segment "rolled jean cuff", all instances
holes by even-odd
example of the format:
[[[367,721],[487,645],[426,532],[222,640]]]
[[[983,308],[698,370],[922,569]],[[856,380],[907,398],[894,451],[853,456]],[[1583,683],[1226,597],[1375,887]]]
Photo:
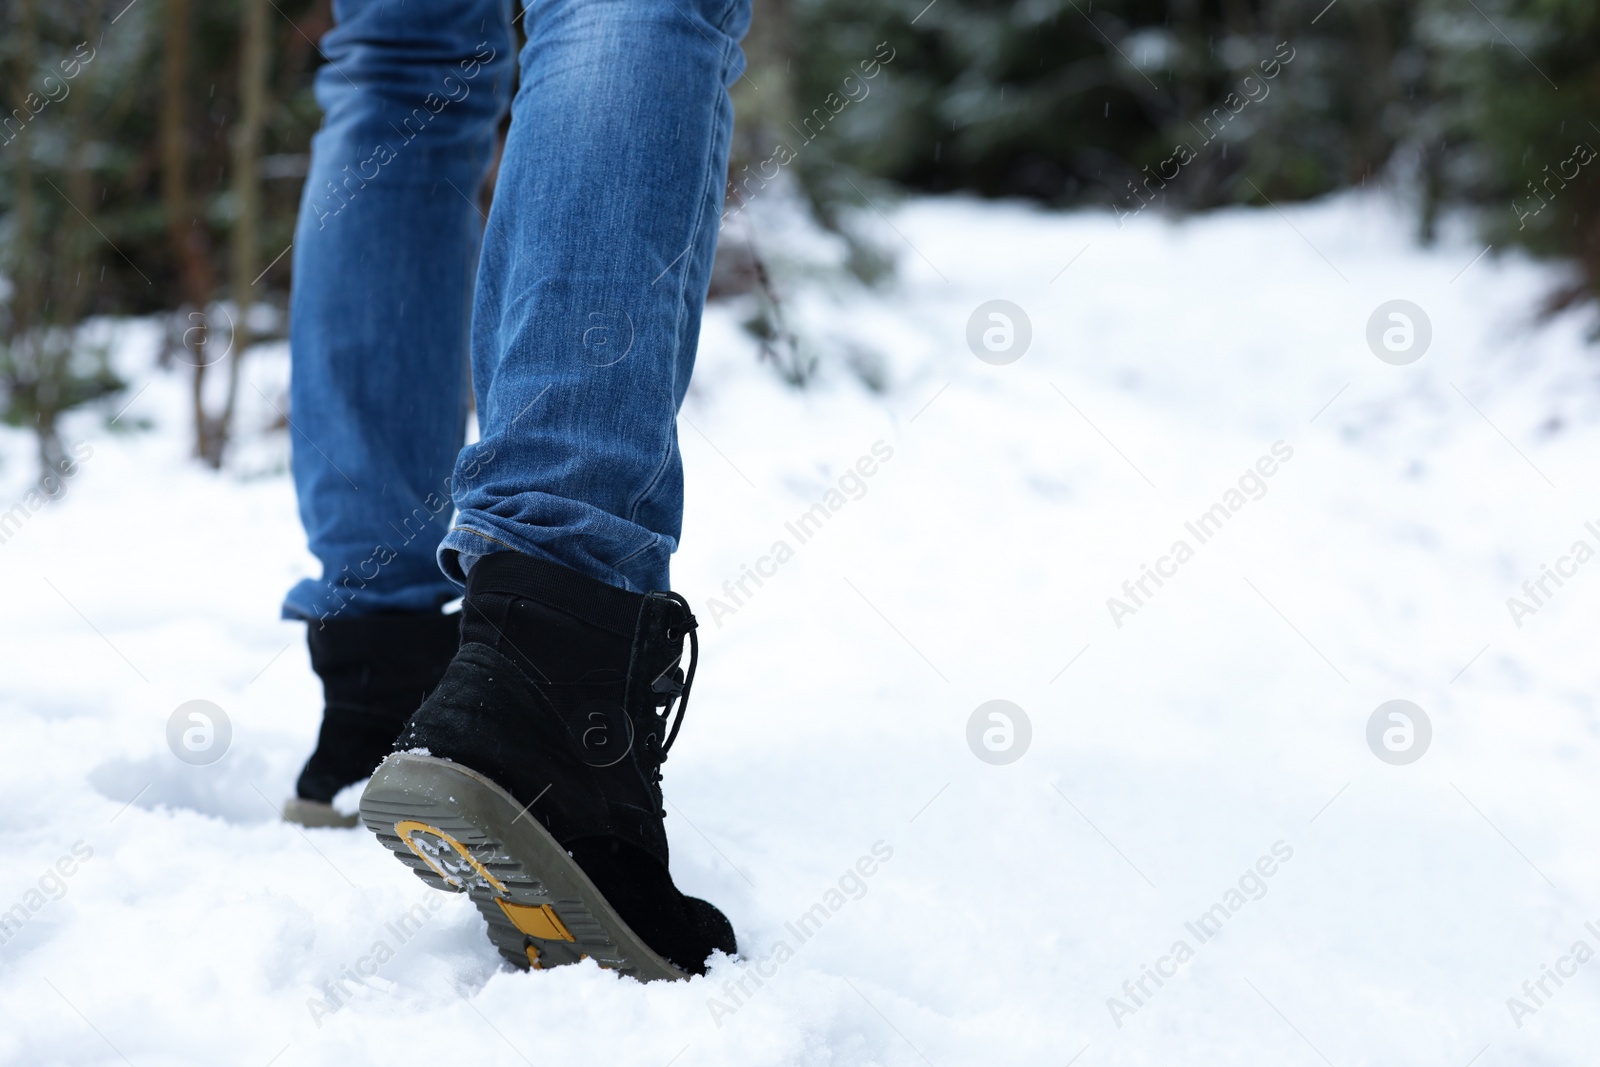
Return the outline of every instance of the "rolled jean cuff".
[[[434,580],[420,580],[401,588],[381,589],[364,587],[352,582],[340,584],[308,578],[297,583],[288,593],[281,607],[280,618],[290,621],[323,622],[333,619],[397,613],[435,614],[445,604],[459,596],[459,591],[435,573]]]
[[[564,566],[588,577],[631,592],[640,593],[670,589],[669,559],[676,546],[673,540],[626,523],[637,533],[630,537],[619,537],[615,531],[596,531],[594,537],[574,532],[570,526],[542,527],[505,519],[484,511],[468,510],[461,512],[438,548],[438,563],[446,578],[464,589],[467,571],[478,558],[502,551],[515,551]],[[598,526],[623,525],[622,521],[608,515]]]

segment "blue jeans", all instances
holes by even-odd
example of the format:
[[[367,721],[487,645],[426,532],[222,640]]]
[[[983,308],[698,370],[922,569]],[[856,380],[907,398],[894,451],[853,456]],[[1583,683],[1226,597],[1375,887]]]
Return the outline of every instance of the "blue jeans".
[[[538,556],[634,592],[668,588],[668,561],[680,537],[683,485],[675,422],[691,373],[721,212],[732,112],[727,90],[741,72],[750,0],[536,0],[528,5],[515,100],[510,0],[338,0],[315,89],[326,118],[315,139],[296,232],[290,330],[292,463],[302,522],[324,575],[296,584],[284,602],[285,617],[311,619],[433,609],[458,595],[466,568],[479,556],[508,549]],[[512,115],[487,220],[477,205],[506,106]],[[471,387],[482,439],[462,450]]]

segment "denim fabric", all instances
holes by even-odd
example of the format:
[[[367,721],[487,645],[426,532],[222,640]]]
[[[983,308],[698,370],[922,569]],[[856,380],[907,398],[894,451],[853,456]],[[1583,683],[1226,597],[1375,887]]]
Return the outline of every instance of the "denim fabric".
[[[516,99],[512,100],[511,6],[502,0],[338,0],[316,92],[327,116],[314,144],[294,247],[295,290],[291,305],[293,471],[308,542],[325,573],[290,590],[283,613],[296,619],[430,609],[458,595],[465,568],[477,557],[507,548],[546,558],[623,589],[667,589],[668,561],[680,535],[683,485],[675,422],[691,373],[721,209],[732,114],[727,89],[741,72],[750,0],[538,0],[528,6]],[[508,101],[512,116],[487,225],[476,203]],[[482,440],[463,451],[469,353]]]

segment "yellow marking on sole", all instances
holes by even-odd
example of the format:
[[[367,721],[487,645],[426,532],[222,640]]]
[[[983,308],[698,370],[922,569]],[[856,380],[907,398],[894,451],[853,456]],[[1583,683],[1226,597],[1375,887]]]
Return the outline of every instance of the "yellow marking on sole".
[[[434,836],[449,844],[471,867],[476,874],[501,894],[509,893],[505,885],[493,875],[453,836],[435,827],[416,820],[401,820],[395,824],[395,832],[411,851],[445,881],[452,885],[464,888],[462,881],[458,876],[448,872],[412,839],[412,834],[420,831]]]
[[[525,950],[531,968],[537,970],[544,969],[540,961],[540,953],[537,947],[533,945],[528,945]]]
[[[528,936],[544,940],[558,940],[572,942],[576,940],[561,920],[552,906],[547,904],[537,906],[513,904],[497,897],[496,901],[509,921],[520,931]]]

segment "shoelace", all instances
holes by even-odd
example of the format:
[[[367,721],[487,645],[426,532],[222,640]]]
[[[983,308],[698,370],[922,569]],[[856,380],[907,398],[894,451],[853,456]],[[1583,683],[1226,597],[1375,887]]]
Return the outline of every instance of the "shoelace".
[[[670,672],[665,672],[652,683],[652,691],[666,697],[666,705],[672,709],[662,714],[672,716],[672,723],[666,738],[659,749],[660,755],[653,769],[653,783],[658,789],[663,779],[662,765],[679,732],[686,710],[698,662],[698,623],[687,600],[678,593],[667,591],[663,593],[682,607],[687,620],[681,633],[675,634],[673,627],[669,626],[666,634],[668,642],[686,634],[690,641],[690,658],[687,670],[680,676],[675,666]]]

